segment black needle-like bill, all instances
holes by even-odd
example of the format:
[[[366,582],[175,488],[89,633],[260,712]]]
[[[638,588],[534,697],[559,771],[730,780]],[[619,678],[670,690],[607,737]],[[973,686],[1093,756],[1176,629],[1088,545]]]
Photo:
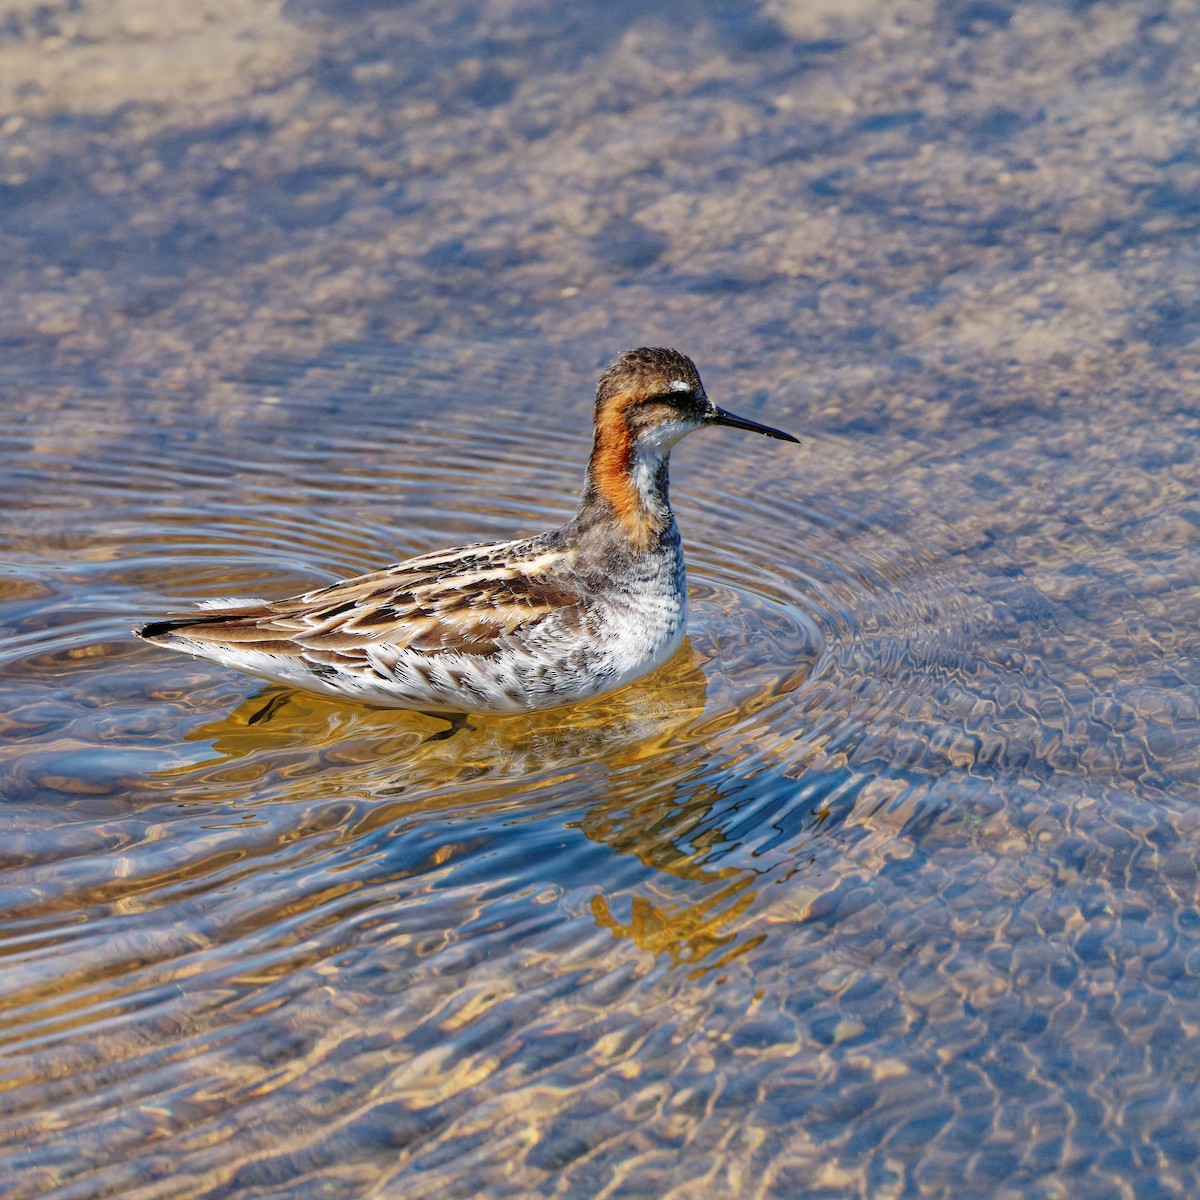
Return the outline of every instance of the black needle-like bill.
[[[752,431],[777,439],[799,444],[799,439],[790,434],[775,428],[744,418],[720,408],[716,408],[715,415],[712,419],[713,424]]]

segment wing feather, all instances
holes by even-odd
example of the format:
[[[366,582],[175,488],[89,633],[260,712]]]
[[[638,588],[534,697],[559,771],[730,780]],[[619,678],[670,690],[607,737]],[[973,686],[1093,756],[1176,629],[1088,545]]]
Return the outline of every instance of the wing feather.
[[[538,624],[552,614],[581,605],[585,597],[554,569],[564,562],[564,552],[540,550],[534,555],[513,554],[519,543],[504,543],[424,556],[277,602],[245,602],[235,607],[157,622],[141,631],[146,638],[169,637],[176,633],[193,642],[232,646],[334,666],[363,662],[374,646],[432,654],[444,651],[486,655],[497,650],[505,638]]]

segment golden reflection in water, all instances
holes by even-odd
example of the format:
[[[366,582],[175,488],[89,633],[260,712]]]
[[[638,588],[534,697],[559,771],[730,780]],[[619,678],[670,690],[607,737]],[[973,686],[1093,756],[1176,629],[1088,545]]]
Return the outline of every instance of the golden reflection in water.
[[[252,771],[301,753],[311,767],[336,771],[340,790],[354,781],[379,798],[435,793],[445,799],[448,785],[521,779],[594,761],[623,765],[659,757],[682,739],[688,726],[704,713],[707,683],[699,657],[687,641],[673,659],[655,674],[595,700],[547,712],[500,717],[471,715],[452,720],[409,710],[372,708],[272,686],[250,698],[227,716],[192,730],[187,740],[209,742],[219,757],[203,765],[204,772],[223,773],[239,767]],[[191,776],[197,769],[191,764],[178,770]]]
[[[710,656],[689,640],[663,669],[606,697],[548,712],[507,717],[471,716],[452,720],[411,711],[369,708],[272,686],[252,696],[227,716],[192,730],[188,741],[209,743],[217,757],[159,773],[185,786],[178,798],[211,800],[214,785],[223,790],[253,783],[253,798],[234,801],[252,808],[294,800],[307,806],[304,831],[334,830],[343,845],[381,829],[469,805],[474,810],[554,807],[590,839],[623,855],[631,855],[659,875],[703,886],[701,899],[634,896],[628,923],[612,915],[616,897],[595,894],[590,911],[600,927],[652,954],[698,971],[720,966],[759,943],[764,935],[737,939],[738,920],[754,902],[753,870],[705,865],[724,835],[705,825],[721,793],[696,775],[704,770],[703,744],[712,720],[703,665]],[[459,844],[441,843],[425,866],[439,869],[478,849],[470,838]]]
[[[725,930],[750,908],[758,893],[748,889],[754,878],[750,872],[730,870],[728,885],[697,903],[685,906],[658,904],[643,896],[633,897],[630,922],[622,923],[614,917],[605,898],[598,895],[593,898],[591,908],[597,923],[617,937],[628,938],[640,949],[659,957],[666,954],[674,965],[692,965],[691,977],[697,977],[707,970],[719,969],[761,943],[767,935],[760,933],[735,944],[738,932]]]

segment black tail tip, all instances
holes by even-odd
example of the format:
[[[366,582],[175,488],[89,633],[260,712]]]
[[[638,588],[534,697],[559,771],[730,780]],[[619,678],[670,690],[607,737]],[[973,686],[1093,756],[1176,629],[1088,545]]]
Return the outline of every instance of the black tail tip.
[[[149,641],[153,641],[174,632],[183,622],[173,620],[162,620],[133,627],[132,632],[138,637]]]

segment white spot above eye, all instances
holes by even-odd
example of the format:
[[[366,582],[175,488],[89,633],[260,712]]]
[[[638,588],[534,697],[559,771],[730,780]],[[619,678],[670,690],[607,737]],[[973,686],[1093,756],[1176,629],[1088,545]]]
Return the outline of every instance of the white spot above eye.
[[[692,390],[691,385],[682,380],[672,380],[668,385],[668,390],[672,392],[688,392]]]

